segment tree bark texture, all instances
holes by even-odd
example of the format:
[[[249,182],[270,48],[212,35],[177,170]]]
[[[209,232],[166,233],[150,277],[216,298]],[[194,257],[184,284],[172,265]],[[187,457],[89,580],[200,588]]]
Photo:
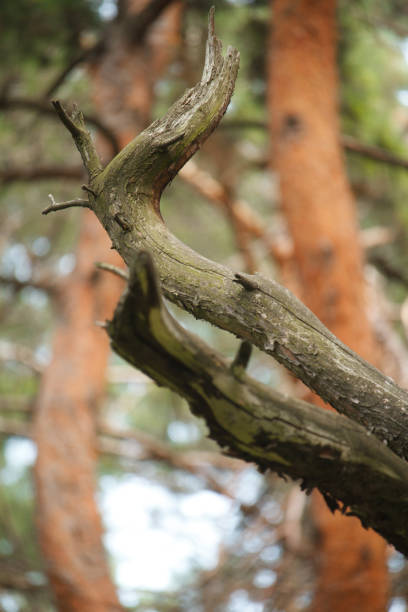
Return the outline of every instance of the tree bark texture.
[[[76,253],[77,263],[75,271],[62,289],[57,303],[59,319],[53,345],[53,359],[44,376],[37,404],[35,434],[38,450],[38,458],[35,469],[37,493],[37,510],[39,537],[59,610],[69,612],[109,612],[122,609],[117,598],[103,550],[101,521],[95,499],[96,440],[95,421],[99,405],[105,394],[105,371],[110,349],[106,335],[94,322],[110,317],[119,298],[122,282],[95,269],[94,262],[102,261],[121,266],[121,259],[116,251],[110,249],[111,243],[92,212],[85,211]],[[99,114],[108,123],[122,148],[141,130],[149,119],[155,80],[171,57],[170,41],[177,41],[180,17],[180,3],[174,3],[151,28],[146,41],[136,46],[128,45],[123,22],[116,24],[107,40],[105,51],[92,66],[91,77],[95,106]],[[143,9],[143,2],[134,2],[133,12]],[[93,159],[93,152],[87,148],[84,159]],[[165,39],[164,48],[158,41]],[[98,148],[104,148],[101,139]]]
[[[129,291],[122,298],[113,321],[108,327],[115,349],[130,362],[140,367],[160,384],[164,384],[188,398],[193,409],[206,419],[213,438],[235,455],[253,460],[263,469],[269,467],[280,473],[303,479],[305,488],[319,486],[331,507],[356,514],[366,526],[372,526],[404,552],[408,552],[406,438],[408,393],[345,346],[291,293],[277,283],[256,275],[238,274],[199,255],[176,239],[165,226],[159,208],[161,191],[219,123],[231,98],[238,68],[239,54],[230,47],[222,57],[220,41],[215,37],[212,12],[202,80],[179,99],[162,119],[156,121],[133,141],[103,169],[93,155],[86,157],[84,152],[93,146],[80,111],[67,112],[58,101],[54,106],[82,154],[89,177],[88,197],[90,205],[131,270]],[[243,372],[249,356],[244,348],[230,366],[203,343],[182,331],[162,308],[159,291],[154,278],[156,273],[164,296],[192,313],[234,333],[272,355],[349,418],[301,402],[301,411],[295,409],[293,401],[249,379]],[[154,261],[156,272],[149,263],[138,266],[141,250]],[[340,437],[348,450],[338,452],[336,445]],[[370,470],[361,487],[361,472]],[[132,296],[140,295],[140,310]]]
[[[272,165],[278,175],[283,209],[293,241],[303,300],[325,325],[346,344],[372,363],[378,364],[378,350],[367,314],[363,273],[363,259],[359,239],[354,201],[345,172],[340,137],[337,99],[338,85],[336,66],[336,0],[273,0],[272,5],[272,33],[269,62],[269,107],[272,156]],[[312,507],[318,533],[317,546],[318,582],[312,609],[318,612],[352,610],[383,611],[386,607],[388,586],[385,543],[375,532],[363,530],[357,520],[331,513],[322,499],[315,493]]]

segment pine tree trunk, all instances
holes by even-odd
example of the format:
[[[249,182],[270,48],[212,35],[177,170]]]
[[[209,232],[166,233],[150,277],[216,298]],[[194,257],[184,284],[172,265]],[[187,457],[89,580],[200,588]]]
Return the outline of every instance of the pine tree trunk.
[[[103,261],[119,266],[121,261],[117,253],[110,249],[111,243],[106,233],[93,213],[86,211],[83,215],[80,235],[76,252],[77,266],[60,293],[58,303],[58,322],[53,344],[53,359],[43,378],[37,404],[35,427],[38,456],[35,470],[38,532],[48,571],[49,580],[54,591],[58,608],[63,612],[111,612],[121,610],[111,578],[102,543],[102,525],[95,498],[96,439],[95,422],[99,405],[105,394],[106,366],[110,350],[106,333],[95,325],[96,320],[105,320],[111,316],[124,286],[123,281],[95,269],[94,261]],[[181,4],[173,3],[152,26],[145,43],[134,48],[128,45],[122,29],[124,22],[118,24],[107,41],[106,50],[90,68],[95,106],[102,120],[110,126],[123,148],[144,126],[150,117],[154,82],[171,59],[173,48],[170,43],[178,41],[181,11]],[[144,3],[134,2],[133,11],[140,9]]]
[[[344,342],[370,362],[376,364],[378,352],[370,323],[367,317],[364,291],[363,260],[358,234],[355,206],[346,175],[339,139],[339,125],[337,101],[338,82],[336,68],[336,0],[275,0],[272,4],[273,20],[269,62],[269,108],[272,149],[272,165],[279,178],[281,202],[293,242],[302,293],[301,297],[316,315]],[[384,541],[372,531],[365,531],[355,519],[331,513],[322,498],[315,495],[313,502],[313,512],[318,532],[316,559],[318,567],[317,589],[312,607],[316,612],[354,610],[373,612],[386,610],[387,580]]]
[[[120,609],[104,552],[102,540],[102,526],[95,498],[96,437],[95,420],[100,402],[104,395],[106,365],[109,352],[109,343],[105,333],[95,325],[95,320],[103,320],[111,315],[121,289],[120,282],[95,269],[94,261],[107,259],[110,243],[108,238],[95,223],[94,215],[86,210],[84,214],[77,250],[77,267],[60,292],[58,307],[59,318],[53,344],[53,358],[43,377],[37,403],[35,423],[35,435],[38,451],[35,473],[37,494],[37,520],[40,541],[48,569],[48,576],[56,597],[58,609],[64,612],[109,612]]]

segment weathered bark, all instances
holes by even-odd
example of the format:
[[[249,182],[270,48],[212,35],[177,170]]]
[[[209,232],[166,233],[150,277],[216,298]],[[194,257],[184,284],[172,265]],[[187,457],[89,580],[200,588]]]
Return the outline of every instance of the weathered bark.
[[[294,252],[301,283],[302,299],[319,318],[336,336],[372,363],[378,364],[378,349],[366,311],[362,253],[359,239],[354,202],[345,172],[340,141],[337,99],[335,0],[300,0],[273,0],[273,32],[270,57],[270,86],[269,107],[273,166],[278,174],[282,204],[294,246]],[[318,612],[352,610],[382,611],[386,608],[388,586],[385,543],[377,534],[362,529],[358,522],[330,513],[324,501],[315,495],[313,512],[318,532],[317,547],[318,581],[312,608]]]
[[[58,609],[65,611],[106,612],[120,609],[103,550],[101,521],[94,497],[95,484],[94,479],[97,446],[95,424],[97,408],[104,395],[106,365],[110,348],[105,334],[95,326],[95,321],[109,317],[120,296],[120,282],[96,271],[93,262],[102,260],[120,266],[120,256],[110,248],[109,239],[93,214],[85,212],[77,250],[77,268],[61,291],[59,305],[60,321],[55,335],[53,360],[44,377],[38,402],[35,432],[38,449],[38,458],[35,470],[37,489],[38,524],[40,541],[48,567],[48,573],[57,601]],[[169,49],[159,53],[151,42],[136,49],[126,45],[122,22],[107,41],[108,48],[92,71],[95,105],[122,147],[141,129],[148,119],[152,100],[152,85],[156,72],[163,69],[166,61],[171,57]],[[170,11],[172,19],[165,13],[149,34],[148,41],[159,32],[169,39],[178,29],[179,8],[175,6]],[[83,163],[93,163],[95,176],[102,169],[95,152],[84,138]],[[138,109],[143,120],[141,126],[134,118]],[[122,60],[115,64],[118,54]],[[150,80],[145,79],[146,70]],[[108,103],[116,105],[113,110]]]
[[[401,431],[405,429],[408,394],[346,347],[304,306],[284,288],[259,276],[235,274],[226,268],[198,255],[177,240],[165,227],[159,212],[159,199],[163,188],[218,124],[231,97],[238,66],[238,54],[230,48],[224,60],[211,20],[206,62],[201,82],[174,104],[164,118],[155,122],[127,147],[101,172],[92,159],[86,165],[90,179],[89,204],[108,232],[114,244],[130,267],[134,266],[141,248],[147,248],[155,261],[164,295],[199,316],[250,341],[277,358],[292,371],[332,401],[334,406],[362,425],[365,429],[353,425],[362,448],[370,441],[387,456],[386,463],[398,461],[399,469],[405,470],[405,464],[370,436],[374,434],[381,440],[386,439],[396,453],[404,456],[406,445],[401,438]],[[242,458],[251,457],[265,468],[267,464],[286,474],[295,468],[308,483],[312,454],[295,451],[293,445],[284,451],[286,437],[273,427],[287,422],[289,429],[295,429],[304,441],[309,431],[286,411],[283,421],[261,409],[272,430],[257,416],[256,403],[248,400],[252,387],[247,384],[236,394],[234,381],[246,364],[242,353],[228,377],[224,378],[222,362],[209,351],[194,361],[197,351],[177,330],[169,331],[163,323],[155,285],[147,273],[142,277],[140,291],[148,296],[152,308],[142,321],[145,330],[143,356],[144,369],[154,378],[189,397],[197,411],[203,403],[203,413],[212,414],[215,420],[226,417],[221,428],[228,438],[219,437],[221,442]],[[115,345],[129,361],[139,364],[141,348],[128,318],[122,322],[120,313],[118,327],[124,332],[114,337]],[[353,507],[364,500],[367,486],[362,491],[360,474],[354,490],[354,502],[336,485],[341,469],[337,458],[333,458],[334,469],[327,483],[319,483],[325,491]],[[56,108],[71,132],[78,148],[82,150],[84,138],[91,142],[80,113],[69,114],[56,102]],[[391,487],[387,492],[385,487],[379,503],[371,506],[380,521],[383,500],[393,499],[392,508],[399,502],[399,517],[406,521],[406,505],[404,493],[396,500]],[[387,534],[402,549],[407,541],[406,529],[398,527]],[[336,436],[346,434],[348,420],[336,421]],[[317,419],[340,418],[315,408]],[[231,412],[225,406],[232,393],[234,406],[244,408]],[[169,354],[176,358],[176,368],[165,362]],[[193,371],[181,377],[180,370],[187,365]],[[291,461],[281,460],[286,452],[291,454]],[[327,458],[323,448],[315,457]],[[384,464],[382,470],[390,477],[395,470],[388,471]],[[370,478],[370,486],[376,487],[377,478]],[[369,452],[363,460],[372,463]],[[218,429],[214,427],[211,434],[216,438]],[[279,401],[280,409],[286,403],[281,397]]]
[[[122,297],[108,330],[114,350],[124,358],[158,382],[177,392],[186,398],[195,414],[205,419],[212,437],[231,454],[255,463],[262,469],[272,469],[295,479],[301,478],[306,489],[318,486],[333,509],[338,506],[336,499],[342,499],[345,511],[354,513],[366,524],[370,524],[393,540],[400,547],[406,544],[392,532],[405,529],[406,511],[402,512],[396,500],[408,490],[408,466],[373,437],[367,437],[364,429],[342,416],[320,410],[302,401],[290,399],[246,376],[245,368],[250,356],[250,345],[244,342],[233,363],[227,363],[225,359],[179,325],[171,316],[163,304],[150,254],[141,251],[134,263],[128,289]],[[360,488],[362,478],[367,483],[363,493]]]

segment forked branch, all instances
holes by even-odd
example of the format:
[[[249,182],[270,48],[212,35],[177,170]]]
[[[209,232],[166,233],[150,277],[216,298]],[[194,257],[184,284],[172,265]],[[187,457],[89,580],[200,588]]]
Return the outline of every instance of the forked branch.
[[[223,58],[220,41],[216,38],[211,12],[205,65],[201,81],[172,106],[163,118],[155,122],[134,140],[90,181],[92,208],[132,272],[129,289],[121,301],[109,329],[115,350],[160,383],[168,386],[187,398],[195,412],[205,417],[213,437],[235,454],[304,481],[306,487],[319,486],[332,505],[339,499],[366,524],[374,527],[401,550],[408,552],[407,513],[408,498],[406,464],[380,442],[385,442],[399,457],[408,458],[408,393],[346,347],[300,302],[281,285],[257,275],[236,274],[226,267],[201,256],[182,243],[167,230],[159,211],[160,196],[163,189],[219,123],[231,98],[238,67],[238,53],[231,48]],[[165,297],[195,315],[231,332],[273,356],[324,399],[355,422],[294,400],[286,400],[247,378],[244,372],[247,356],[245,347],[232,367],[198,341],[185,334],[169,316],[162,306],[159,284]],[[84,161],[87,142],[80,139],[74,129],[72,133]],[[160,284],[156,279],[150,257],[154,262]],[[393,517],[393,508],[398,508],[398,517]]]

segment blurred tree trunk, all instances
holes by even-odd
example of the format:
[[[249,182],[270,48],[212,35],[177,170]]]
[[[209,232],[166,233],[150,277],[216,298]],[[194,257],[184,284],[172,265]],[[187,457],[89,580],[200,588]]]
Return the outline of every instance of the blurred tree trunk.
[[[37,520],[40,540],[59,611],[108,612],[121,609],[111,580],[102,542],[102,525],[95,498],[96,439],[95,421],[100,403],[104,396],[109,345],[105,332],[95,326],[95,321],[109,318],[119,298],[124,283],[95,269],[94,261],[104,261],[120,266],[120,257],[110,247],[110,240],[93,213],[86,211],[83,215],[76,255],[76,268],[60,291],[58,303],[58,322],[53,344],[53,359],[43,378],[37,404],[35,427],[38,455],[35,471],[37,494]],[[125,32],[126,15],[116,23],[106,43],[104,53],[98,57],[90,68],[94,102],[100,116],[113,130],[121,147],[125,146],[149,120],[153,95],[153,85],[171,58],[180,28],[181,6],[178,2],[168,8],[151,28],[142,44],[135,47],[128,44]],[[146,2],[131,3],[129,10],[138,11]]]
[[[95,421],[99,404],[104,395],[106,364],[109,352],[109,343],[104,331],[96,327],[95,320],[107,318],[112,312],[120,291],[120,282],[95,269],[94,260],[106,260],[110,245],[107,236],[100,231],[92,214],[87,211],[82,218],[81,233],[76,251],[77,267],[60,292],[58,303],[58,322],[53,344],[53,358],[43,377],[37,404],[35,427],[38,455],[35,471],[37,490],[37,516],[40,541],[48,569],[49,579],[55,593],[58,609],[62,611],[105,612],[120,608],[110,576],[102,541],[102,526],[95,499],[95,476],[96,458]]]
[[[339,123],[337,103],[338,78],[336,68],[336,0],[276,0],[272,2],[273,21],[269,63],[269,108],[272,149],[272,164],[279,177],[281,201],[293,242],[303,300],[325,324],[344,342],[370,362],[378,365],[378,350],[366,311],[362,253],[359,242],[355,206],[346,175],[339,138]],[[356,519],[331,513],[320,496],[314,495],[312,507],[318,532],[317,547],[317,588],[312,608],[315,612],[372,611],[385,611],[387,598],[387,573],[384,541],[372,531],[365,531]]]
[[[155,21],[140,43],[129,41],[129,33],[126,28],[126,16],[139,13],[148,4],[148,0],[126,0],[127,10],[110,28],[110,34],[105,43],[103,53],[95,58],[89,68],[92,81],[92,96],[94,104],[103,120],[115,133],[119,140],[120,147],[124,147],[139,132],[150,123],[154,86],[165,70],[180,44],[180,27],[182,11],[182,3],[178,0],[172,2]]]

